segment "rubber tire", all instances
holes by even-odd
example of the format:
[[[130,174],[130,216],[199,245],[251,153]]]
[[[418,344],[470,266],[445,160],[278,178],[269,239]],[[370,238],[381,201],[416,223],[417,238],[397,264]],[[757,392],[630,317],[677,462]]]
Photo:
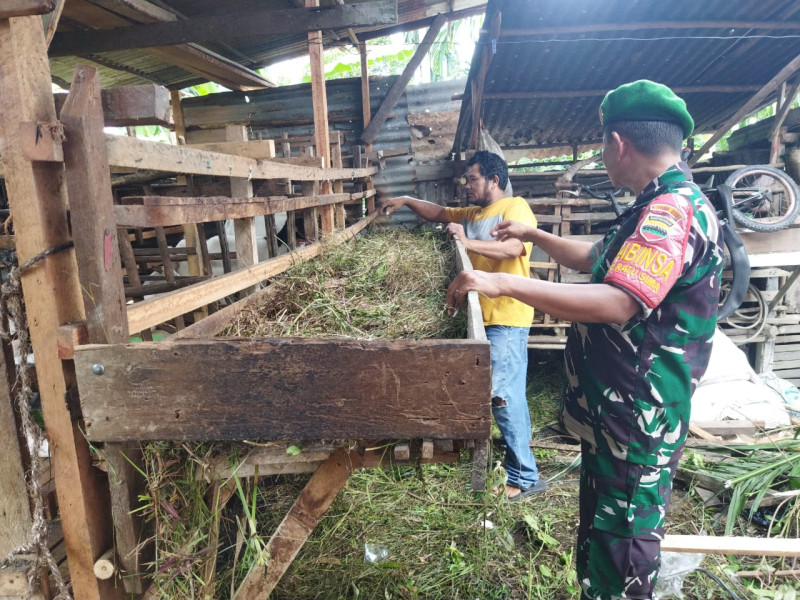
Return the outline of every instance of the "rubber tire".
[[[764,165],[760,166],[749,166],[741,168],[730,175],[725,182],[735,193],[736,183],[746,176],[761,174],[768,175],[781,182],[786,191],[787,199],[790,203],[788,211],[779,219],[768,223],[750,218],[746,214],[734,207],[733,216],[737,224],[753,231],[767,233],[782,230],[794,222],[800,210],[800,193],[797,186],[790,176],[781,170],[770,166]]]

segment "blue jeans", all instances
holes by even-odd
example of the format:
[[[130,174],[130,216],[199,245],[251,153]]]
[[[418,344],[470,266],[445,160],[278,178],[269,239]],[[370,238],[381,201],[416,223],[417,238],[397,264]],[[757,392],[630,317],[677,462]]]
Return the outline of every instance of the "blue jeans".
[[[524,489],[534,485],[539,479],[537,465],[529,445],[531,438],[531,422],[526,396],[527,354],[527,344],[529,328],[494,325],[486,327],[486,333],[491,346],[492,382],[492,413],[505,441],[506,451],[504,464],[507,475],[507,484]]]

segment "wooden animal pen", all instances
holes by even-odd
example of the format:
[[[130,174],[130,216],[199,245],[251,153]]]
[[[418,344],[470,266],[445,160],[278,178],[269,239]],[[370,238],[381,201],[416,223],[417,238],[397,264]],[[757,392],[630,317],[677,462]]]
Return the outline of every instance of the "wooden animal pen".
[[[303,339],[274,340],[211,338],[242,305],[236,304],[206,317],[208,305],[240,293],[244,304],[266,293],[255,288],[297,261],[313,258],[329,245],[345,242],[373,223],[377,215],[371,177],[376,170],[356,158],[351,167],[342,165],[340,145],[329,141],[320,46],[311,43],[315,129],[313,140],[280,139],[285,158],[276,160],[274,140],[248,141],[240,125],[225,129],[226,139],[199,147],[177,146],[103,134],[104,112],[115,106],[117,123],[133,123],[135,110],[162,114],[164,89],[121,89],[101,93],[95,69],[79,65],[58,117],[54,104],[41,19],[18,8],[0,12],[0,79],[3,83],[0,123],[4,172],[15,229],[21,281],[56,484],[68,574],[76,598],[109,598],[148,594],[144,524],[133,514],[139,489],[140,440],[354,440],[347,450],[323,444],[293,459],[282,450],[248,456],[247,468],[261,473],[313,471],[314,475],[269,542],[270,562],[249,576],[237,598],[266,598],[354,469],[396,462],[457,460],[459,447],[475,447],[474,485],[483,485],[490,428],[490,355],[475,294],[470,294],[468,340],[362,342]],[[31,523],[41,521],[40,504],[29,505],[22,476],[27,444],[17,436],[14,414],[0,414],[11,472],[2,471],[9,501],[0,521],[7,551],[31,541]],[[299,221],[310,244],[298,248],[290,235],[291,252],[258,263],[253,220],[287,210],[290,230]],[[234,218],[239,269],[210,279],[201,267],[210,260],[199,224]],[[0,596],[25,596],[25,562],[52,544],[40,536],[27,549],[19,570],[3,569]],[[177,254],[165,245],[166,234],[176,227],[186,233],[190,278],[173,277],[170,263]],[[125,182],[144,182],[143,195],[114,198],[109,168],[129,169]],[[153,328],[168,322],[179,332],[168,340],[128,345],[129,334],[141,332],[145,340]],[[159,259],[165,267],[164,280],[148,288],[140,281],[138,262],[147,265]],[[158,172],[179,173],[172,195],[156,195],[147,184]],[[288,158],[292,142],[313,146],[321,165]],[[252,180],[278,182],[286,194],[253,197]],[[154,236],[159,249],[137,255],[130,241]],[[357,440],[401,441],[388,456]],[[229,183],[194,182],[192,176],[228,177]],[[51,595],[46,571],[42,571],[40,597]],[[176,130],[180,133],[180,104],[172,94]],[[101,470],[88,443],[102,447]],[[353,202],[355,221],[348,225],[345,206]],[[460,268],[471,268],[464,252],[459,248]],[[158,288],[168,292],[146,300],[142,297]],[[46,1],[29,8],[34,13],[46,10]],[[185,328],[184,315],[193,317],[195,324]],[[291,194],[298,181],[303,193]],[[139,301],[126,305],[126,295]]]

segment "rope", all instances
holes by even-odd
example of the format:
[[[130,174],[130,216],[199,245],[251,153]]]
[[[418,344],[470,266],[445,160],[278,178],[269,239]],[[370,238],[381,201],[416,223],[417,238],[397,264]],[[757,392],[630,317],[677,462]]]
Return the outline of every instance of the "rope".
[[[72,595],[48,547],[48,528],[44,513],[41,490],[38,477],[42,462],[39,456],[39,447],[44,436],[40,427],[33,421],[30,411],[30,400],[33,394],[31,368],[27,361],[27,354],[30,344],[20,279],[22,274],[48,256],[73,247],[74,243],[70,241],[55,246],[38,254],[20,266],[12,266],[6,280],[0,287],[0,315],[8,317],[0,322],[0,336],[9,343],[15,339],[19,342],[20,363],[17,367],[17,377],[14,385],[16,406],[20,417],[22,432],[26,441],[31,461],[31,469],[26,478],[27,491],[33,508],[31,538],[29,542],[14,549],[0,564],[0,569],[12,565],[18,555],[32,554],[36,557],[28,563],[26,600],[32,598],[34,590],[38,589],[37,581],[46,566],[54,578],[57,593],[53,600],[72,600]],[[6,322],[15,324],[16,330],[14,335],[2,328]]]

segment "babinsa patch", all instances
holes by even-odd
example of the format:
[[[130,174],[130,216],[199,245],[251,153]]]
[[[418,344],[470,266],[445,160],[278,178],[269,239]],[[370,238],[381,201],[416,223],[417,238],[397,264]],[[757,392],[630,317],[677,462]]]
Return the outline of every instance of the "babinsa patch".
[[[646,218],[640,226],[639,231],[643,238],[648,241],[653,242],[664,239],[683,217],[680,211],[668,204],[653,204],[650,208],[649,213]]]

